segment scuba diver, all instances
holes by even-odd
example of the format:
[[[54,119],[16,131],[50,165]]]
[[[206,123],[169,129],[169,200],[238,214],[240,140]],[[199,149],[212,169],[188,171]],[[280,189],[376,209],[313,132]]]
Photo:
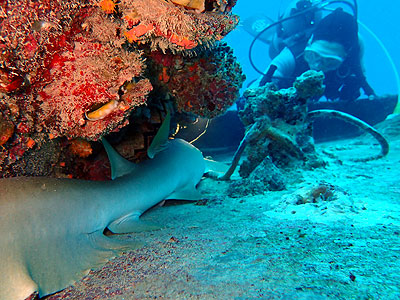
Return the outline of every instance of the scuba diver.
[[[293,2],[280,22],[276,33],[270,44],[270,54],[272,61],[263,76],[251,86],[262,86],[269,82],[273,82],[280,88],[287,88],[291,86],[296,78],[309,69],[323,72],[325,76],[325,89],[324,96],[330,100],[356,100],[360,95],[361,88],[369,98],[375,97],[375,92],[368,83],[364,74],[362,63],[363,46],[358,36],[358,26],[356,17],[346,12],[341,8],[337,8],[326,16],[322,18],[322,11],[315,5],[313,6],[312,0],[302,0]]]

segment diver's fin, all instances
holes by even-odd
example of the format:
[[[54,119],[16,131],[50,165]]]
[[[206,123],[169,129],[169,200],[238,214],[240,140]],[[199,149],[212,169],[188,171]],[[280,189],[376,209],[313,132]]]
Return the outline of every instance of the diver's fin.
[[[153,158],[156,154],[164,149],[169,137],[170,124],[171,116],[169,110],[160,128],[159,129],[147,151],[147,154],[149,158]]]
[[[193,186],[194,187],[187,187],[183,189],[176,191],[169,195],[165,200],[172,200],[170,199],[179,200],[198,200],[202,199],[202,196],[198,190]]]
[[[115,178],[123,176],[132,172],[133,172],[137,165],[127,160],[120,155],[108,142],[105,138],[102,138],[101,140],[106,151],[111,165],[111,177],[114,181]]]
[[[117,234],[137,232],[151,231],[160,229],[161,227],[159,225],[151,223],[152,222],[143,221],[139,219],[139,214],[137,213],[133,213],[128,215],[127,215],[120,218],[114,221],[107,226],[109,230],[113,233]]]

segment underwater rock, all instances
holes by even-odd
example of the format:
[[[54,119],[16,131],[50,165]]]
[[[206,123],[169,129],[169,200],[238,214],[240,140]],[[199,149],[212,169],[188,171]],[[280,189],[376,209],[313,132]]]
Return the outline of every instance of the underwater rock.
[[[62,158],[63,156],[60,150],[60,144],[58,140],[55,139],[46,143],[45,143],[39,147],[35,147],[26,152],[22,155],[22,159],[18,160],[18,163],[8,165],[3,171],[4,173],[9,172],[12,174],[17,174],[20,176],[46,176],[53,175],[57,170],[59,166],[59,161],[63,161]]]
[[[322,214],[327,212],[334,213],[342,213],[349,210],[353,212],[357,212],[359,208],[355,205],[353,200],[349,193],[339,186],[328,183],[329,182],[321,181],[311,185],[305,186],[299,189],[294,193],[289,194],[282,197],[282,201],[278,210],[282,210],[289,211],[294,209],[303,210],[311,209],[317,210]]]
[[[320,182],[320,183],[308,189],[303,189],[298,191],[296,195],[297,200],[294,204],[299,205],[309,203],[315,203],[323,201],[333,201],[337,199],[336,193],[341,190],[341,189],[331,184],[324,182]]]

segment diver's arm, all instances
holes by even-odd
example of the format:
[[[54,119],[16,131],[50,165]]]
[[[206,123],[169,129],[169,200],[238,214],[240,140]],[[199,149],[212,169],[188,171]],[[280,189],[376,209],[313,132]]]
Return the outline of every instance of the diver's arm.
[[[288,48],[284,48],[272,61],[269,66],[266,73],[263,76],[260,81],[259,86],[263,86],[268,82],[272,81],[273,77],[287,77],[291,76],[295,68],[295,58],[292,53]]]

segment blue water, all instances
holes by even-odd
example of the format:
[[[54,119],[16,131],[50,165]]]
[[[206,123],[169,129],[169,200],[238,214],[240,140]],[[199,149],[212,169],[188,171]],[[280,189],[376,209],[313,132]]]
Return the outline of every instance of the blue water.
[[[391,0],[363,0],[358,2],[359,16],[359,20],[377,35],[387,49],[391,56],[397,69],[400,70],[400,51],[399,47],[400,35],[400,2]],[[368,81],[378,95],[393,94],[397,94],[398,90],[395,75],[393,68],[384,52],[375,39],[360,25],[360,34],[365,44],[364,64]],[[275,20],[278,18],[279,12],[283,13],[291,0],[239,0],[232,12],[240,16],[242,20],[255,14],[262,13]],[[249,46],[253,39],[240,25],[236,30],[230,33],[225,39],[234,49],[236,55],[242,66],[247,79],[243,86],[245,88],[248,83],[259,76],[254,70],[249,62],[248,55]],[[253,60],[259,69],[264,70],[268,65],[270,61],[268,54],[268,46],[261,42],[257,42],[254,47]]]

